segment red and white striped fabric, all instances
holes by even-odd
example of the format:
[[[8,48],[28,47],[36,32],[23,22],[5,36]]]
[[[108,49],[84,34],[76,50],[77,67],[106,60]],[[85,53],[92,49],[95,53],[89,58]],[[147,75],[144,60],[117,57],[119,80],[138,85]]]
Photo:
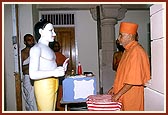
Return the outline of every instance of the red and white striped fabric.
[[[103,94],[105,95],[91,95],[87,97],[87,101],[86,102],[88,110],[89,111],[120,111],[122,106],[123,105],[119,102],[112,102],[111,99],[111,95]]]

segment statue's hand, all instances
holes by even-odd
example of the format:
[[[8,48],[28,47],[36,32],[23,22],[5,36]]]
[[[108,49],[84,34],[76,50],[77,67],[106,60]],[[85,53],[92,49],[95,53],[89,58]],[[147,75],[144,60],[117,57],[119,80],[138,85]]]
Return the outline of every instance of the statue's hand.
[[[55,77],[61,77],[65,75],[65,72],[64,67],[60,67],[62,66],[58,67],[55,69]]]

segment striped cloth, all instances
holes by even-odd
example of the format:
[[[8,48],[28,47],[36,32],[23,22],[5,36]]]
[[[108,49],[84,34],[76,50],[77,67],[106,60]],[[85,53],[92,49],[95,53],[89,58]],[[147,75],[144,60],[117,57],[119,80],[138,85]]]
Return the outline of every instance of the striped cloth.
[[[122,106],[123,105],[119,102],[112,102],[111,99],[111,95],[103,94],[105,95],[92,95],[88,96],[86,102],[88,110],[89,111],[120,111]]]

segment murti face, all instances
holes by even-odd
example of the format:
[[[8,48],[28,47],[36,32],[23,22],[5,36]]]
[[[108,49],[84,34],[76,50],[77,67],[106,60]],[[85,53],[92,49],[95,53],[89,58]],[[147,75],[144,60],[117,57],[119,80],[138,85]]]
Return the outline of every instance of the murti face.
[[[54,31],[53,25],[50,23],[48,23],[43,30],[43,33],[42,37],[44,37],[47,41],[52,42],[54,41],[54,36],[55,38],[56,34]]]

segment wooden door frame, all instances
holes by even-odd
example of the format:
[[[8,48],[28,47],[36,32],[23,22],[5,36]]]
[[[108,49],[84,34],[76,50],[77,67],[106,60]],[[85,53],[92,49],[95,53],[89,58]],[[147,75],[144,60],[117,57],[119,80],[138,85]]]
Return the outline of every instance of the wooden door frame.
[[[73,62],[72,60],[73,69],[76,73],[76,60],[77,62],[76,57],[76,52],[77,54],[76,49],[75,35],[75,27],[55,27],[54,29],[57,35],[58,31],[61,32],[65,32],[69,31],[73,34],[70,36],[73,40],[72,42],[71,40],[71,44],[74,46],[71,46],[71,54],[70,54],[72,57]],[[56,42],[58,40],[57,36],[56,38]],[[62,53],[62,48],[61,51]]]

